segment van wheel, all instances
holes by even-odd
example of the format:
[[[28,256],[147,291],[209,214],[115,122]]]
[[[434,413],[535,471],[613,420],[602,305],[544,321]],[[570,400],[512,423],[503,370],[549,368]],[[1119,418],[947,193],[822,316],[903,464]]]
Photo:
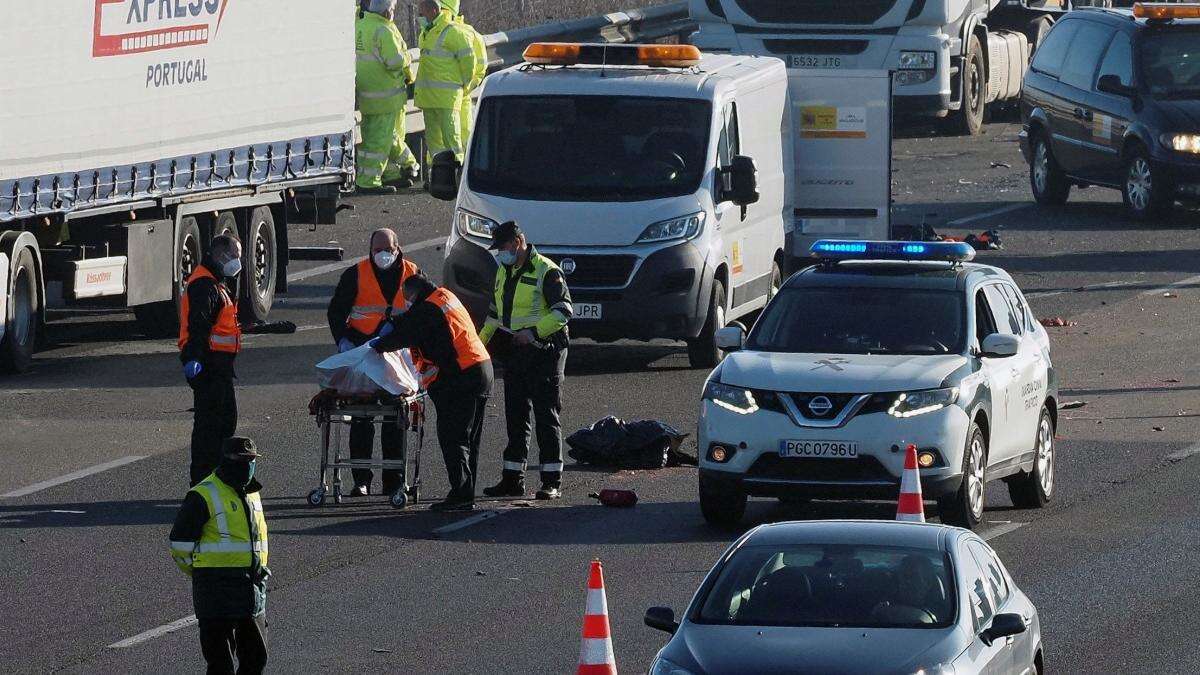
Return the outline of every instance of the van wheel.
[[[3,340],[0,344],[0,371],[18,373],[27,371],[31,365],[37,341],[40,322],[39,307],[39,290],[38,275],[33,254],[28,247],[21,247],[15,251],[10,264],[8,278],[0,280],[6,285],[4,292],[9,292],[7,316],[0,316],[6,327]]]
[[[1174,205],[1174,189],[1162,172],[1154,167],[1147,152],[1139,146],[1130,152],[1125,165],[1125,176],[1122,186],[1123,202],[1132,219],[1143,222],[1166,216]]]
[[[1030,183],[1032,192],[1036,202],[1044,206],[1063,206],[1067,201],[1071,186],[1065,174],[1057,163],[1052,153],[1046,134],[1038,133],[1033,137],[1033,149],[1030,167]]]
[[[983,123],[987,94],[987,74],[984,67],[983,52],[978,36],[972,35],[969,40],[967,53],[963,63],[961,95],[961,106],[955,117],[954,125],[959,133],[973,136],[979,134]]]
[[[273,304],[278,266],[275,225],[271,208],[263,206],[250,210],[246,239],[243,243],[244,271],[240,282],[241,294],[240,319],[244,324],[266,321]]]
[[[778,294],[783,282],[782,276],[783,276],[778,260],[775,260],[772,265],[771,275],[767,298],[768,303]]]
[[[723,359],[723,352],[716,347],[715,334],[717,330],[725,325],[725,290],[720,280],[714,280],[706,321],[699,336],[687,341],[689,364],[694,368],[713,368]]]
[[[743,516],[747,505],[747,495],[738,489],[716,485],[702,476],[699,481],[699,501],[703,516],[708,523],[720,527],[732,527],[739,523]]]
[[[971,529],[976,528],[982,519],[985,493],[987,445],[983,433],[976,422],[972,422],[969,428],[964,454],[962,471],[963,479],[959,489],[953,493],[938,499],[941,521],[946,524]]]
[[[202,243],[200,226],[196,218],[189,216],[181,219],[177,233],[176,258],[175,262],[178,279],[173,288],[171,300],[142,305],[134,307],[134,313],[141,329],[147,336],[155,338],[165,338],[177,334],[179,329],[179,314],[183,293],[188,279],[202,261]]]
[[[1054,485],[1054,443],[1055,429],[1049,407],[1043,406],[1040,417],[1037,433],[1034,464],[1031,471],[1022,473],[1007,480],[1010,497],[1016,508],[1041,508],[1047,505],[1052,497]]]

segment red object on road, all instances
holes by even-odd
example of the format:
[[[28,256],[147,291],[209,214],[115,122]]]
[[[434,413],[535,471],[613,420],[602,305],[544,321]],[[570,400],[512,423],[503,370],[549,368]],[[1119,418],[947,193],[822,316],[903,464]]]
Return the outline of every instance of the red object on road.
[[[637,503],[638,498],[635,492],[631,490],[607,489],[603,489],[598,493],[592,493],[587,496],[599,500],[604,506],[615,507],[632,507]]]
[[[912,522],[925,522],[923,501],[917,457],[917,447],[911,444],[906,447],[905,463],[901,483],[896,520]]]
[[[602,567],[599,560],[592,560],[587,585],[586,607],[583,621],[582,640],[577,675],[616,675],[615,659],[611,639],[611,633],[604,587]]]

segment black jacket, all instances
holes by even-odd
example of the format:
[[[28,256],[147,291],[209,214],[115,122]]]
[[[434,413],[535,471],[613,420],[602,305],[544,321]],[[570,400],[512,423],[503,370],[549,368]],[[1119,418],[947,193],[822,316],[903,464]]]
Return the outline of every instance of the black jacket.
[[[181,347],[180,359],[183,364],[193,360],[200,362],[204,369],[210,372],[222,371],[231,372],[236,355],[224,352],[211,352],[208,346],[209,336],[223,306],[222,300],[217,288],[217,283],[221,283],[236,303],[238,297],[236,285],[224,279],[220,267],[210,258],[206,257],[201,264],[211,272],[219,281],[215,282],[211,279],[202,278],[188,284],[186,291],[189,303],[188,324],[188,341]]]
[[[198,619],[223,619],[255,617],[265,613],[267,588],[265,570],[261,568],[194,568],[192,577],[194,609]],[[211,517],[204,498],[190,490],[185,497],[169,536],[170,541],[199,541],[204,526]],[[257,480],[252,479],[245,491],[240,493],[243,497],[240,512],[249,520],[251,512],[244,498],[245,494],[257,492],[263,488]]]
[[[438,377],[433,386],[450,383],[458,378],[463,372],[457,362],[457,353],[446,316],[440,308],[420,297],[404,314],[390,319],[395,329],[389,334],[382,337],[376,347],[377,351],[394,351],[405,348],[414,348],[420,351],[422,356],[438,368]]]
[[[358,265],[355,264],[343,272],[336,287],[327,311],[328,324],[335,344],[344,337],[349,339],[357,346],[362,344],[374,336],[366,336],[347,326],[347,321],[358,292]],[[371,268],[374,272],[386,302],[390,305],[399,290],[400,276],[404,260],[402,254],[388,270],[380,270],[372,263]]]

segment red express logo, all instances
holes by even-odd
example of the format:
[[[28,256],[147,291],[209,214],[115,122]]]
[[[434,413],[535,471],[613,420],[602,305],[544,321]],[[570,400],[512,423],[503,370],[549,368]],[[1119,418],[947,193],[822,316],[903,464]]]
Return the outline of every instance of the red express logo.
[[[93,56],[98,57],[132,54],[206,44],[217,32],[229,0],[96,0],[93,47]]]

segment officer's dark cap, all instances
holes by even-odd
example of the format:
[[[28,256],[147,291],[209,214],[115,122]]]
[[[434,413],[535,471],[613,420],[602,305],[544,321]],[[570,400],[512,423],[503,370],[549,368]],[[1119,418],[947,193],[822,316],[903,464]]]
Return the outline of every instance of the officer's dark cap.
[[[250,461],[261,457],[253,440],[247,437],[234,436],[224,440],[222,446],[222,454],[225,459],[231,461]]]
[[[492,241],[489,248],[494,251],[513,241],[519,236],[523,235],[523,232],[516,222],[510,220],[496,226],[492,231]]]

